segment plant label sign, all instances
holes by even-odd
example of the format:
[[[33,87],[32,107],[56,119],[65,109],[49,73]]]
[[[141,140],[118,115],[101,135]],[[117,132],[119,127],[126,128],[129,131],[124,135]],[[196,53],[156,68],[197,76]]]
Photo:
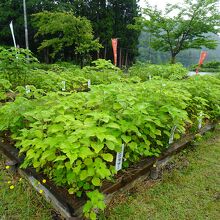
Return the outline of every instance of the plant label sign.
[[[201,129],[202,128],[202,124],[203,112],[200,112],[198,119],[198,129]]]
[[[66,81],[63,81],[61,82],[62,86],[62,91],[65,91],[66,89]]]
[[[89,78],[88,83],[88,88],[92,87],[91,86],[91,80]]]
[[[26,85],[25,88],[26,94],[29,94],[30,93],[30,89],[28,85]]]
[[[122,144],[121,151],[122,152],[117,153],[116,160],[115,168],[117,172],[118,171],[122,169],[122,164],[124,152],[124,144]]]
[[[171,135],[169,140],[169,144],[172,144],[174,139],[174,134],[177,127],[176,125],[172,128],[171,133]]]

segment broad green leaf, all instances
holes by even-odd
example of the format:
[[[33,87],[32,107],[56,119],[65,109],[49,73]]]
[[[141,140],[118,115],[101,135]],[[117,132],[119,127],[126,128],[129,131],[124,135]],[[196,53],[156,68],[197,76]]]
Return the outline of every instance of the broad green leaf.
[[[101,154],[102,158],[106,161],[111,162],[113,161],[113,155],[109,153],[105,154]]]
[[[92,179],[92,184],[95,186],[100,186],[101,184],[101,182],[99,178],[95,177]]]
[[[80,179],[81,181],[85,180],[88,176],[88,174],[87,170],[82,170],[80,174]]]
[[[106,141],[106,143],[105,143],[108,148],[108,149],[113,150],[115,149],[115,144],[114,143],[110,141]]]
[[[118,129],[120,130],[120,126],[117,124],[112,122],[106,125],[106,127],[108,127]]]
[[[131,137],[130,136],[122,135],[121,137],[122,139],[126,144],[131,141]]]
[[[80,156],[83,160],[84,159],[88,157],[93,155],[94,154],[90,149],[89,147],[81,147],[79,151],[79,158]]]
[[[90,211],[93,207],[93,205],[91,201],[87,201],[85,205],[83,207],[83,212],[86,213]]]
[[[87,172],[88,172],[88,176],[92,176],[90,177],[94,176],[95,172],[95,169],[91,166],[89,166]]]
[[[84,161],[84,163],[86,166],[90,166],[93,162],[94,161],[90,158],[86,158]]]
[[[97,133],[96,135],[98,139],[99,139],[102,143],[105,138],[105,134],[101,133]]]
[[[97,218],[96,219],[97,216],[95,212],[93,211],[92,211],[89,216],[90,216],[90,219],[92,220],[96,220]]]
[[[75,188],[71,188],[67,190],[69,191],[68,192],[70,195],[75,194],[76,190]]]
[[[133,142],[129,143],[128,145],[132,151],[135,151],[137,148],[137,143]]]
[[[118,143],[118,141],[114,136],[110,135],[106,135],[105,138],[106,140],[116,143]]]
[[[95,153],[99,153],[104,147],[104,143],[97,142],[93,142],[92,141],[91,146],[95,151]]]
[[[63,161],[67,158],[66,155],[61,155],[63,156],[58,156],[54,161],[54,162],[59,161]]]

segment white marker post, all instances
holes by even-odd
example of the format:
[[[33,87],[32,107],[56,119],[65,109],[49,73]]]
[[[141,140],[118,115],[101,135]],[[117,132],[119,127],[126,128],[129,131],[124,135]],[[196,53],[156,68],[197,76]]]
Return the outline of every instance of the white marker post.
[[[117,153],[115,166],[115,170],[118,171],[122,169],[122,164],[124,152],[124,144],[122,144],[121,148],[121,152]]]
[[[31,91],[29,86],[27,85],[25,86],[26,94],[29,94]]]
[[[62,91],[66,91],[66,81],[62,81],[61,84],[62,82]]]
[[[11,32],[13,40],[14,46],[16,49],[17,47],[17,46],[15,38],[13,25],[13,21],[11,21],[9,25]]]
[[[92,87],[91,86],[91,80],[89,78],[88,83],[88,88]]]
[[[169,144],[172,144],[174,139],[174,134],[177,127],[176,125],[172,128],[171,133],[171,135],[169,140]]]
[[[198,119],[198,128],[199,130],[203,127],[202,126],[203,112],[200,112]]]

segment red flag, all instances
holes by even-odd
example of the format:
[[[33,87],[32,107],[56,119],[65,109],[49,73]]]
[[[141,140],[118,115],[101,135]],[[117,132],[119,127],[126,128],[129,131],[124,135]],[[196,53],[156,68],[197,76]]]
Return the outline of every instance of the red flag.
[[[207,52],[206,51],[202,51],[200,55],[199,65],[202,65],[204,61],[207,56]]]
[[[118,39],[117,38],[113,38],[112,40],[112,44],[114,59],[114,63],[116,67],[117,65],[117,53]]]
[[[200,73],[199,72],[199,68],[203,63],[207,56],[207,52],[206,51],[202,51],[200,55],[199,63],[197,69],[196,70],[196,74]]]

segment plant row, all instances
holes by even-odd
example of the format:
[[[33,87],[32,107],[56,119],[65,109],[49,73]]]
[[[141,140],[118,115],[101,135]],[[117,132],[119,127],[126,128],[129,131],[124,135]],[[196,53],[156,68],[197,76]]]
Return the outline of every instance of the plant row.
[[[36,58],[29,51],[22,49],[10,49],[0,48],[0,100],[6,100],[14,97],[19,92],[24,91],[24,87],[29,93],[29,90],[41,89],[41,93],[46,93],[52,91],[64,91],[68,92],[83,91],[87,91],[90,85],[108,84],[122,82],[131,83],[129,82],[135,83],[147,81],[151,79],[170,79],[175,80],[185,78],[187,71],[181,64],[171,65],[162,65],[142,64],[138,64],[129,69],[128,73],[123,73],[120,69],[116,67],[109,61],[100,59],[93,62],[91,66],[87,66],[81,69],[77,66],[67,63],[61,63],[50,65],[39,64]],[[23,85],[23,89],[19,87]]]
[[[16,98],[14,102],[7,103],[0,108],[0,131],[10,130],[12,137],[16,142],[16,146],[25,157],[22,167],[34,167],[37,171],[42,172],[57,185],[68,187],[69,193],[78,196],[86,193],[88,200],[84,207],[85,216],[95,219],[95,208],[104,209],[104,197],[98,190],[104,180],[114,181],[116,156],[121,150],[124,144],[123,169],[148,156],[157,156],[168,147],[172,136],[174,140],[179,139],[183,133],[196,131],[200,122],[205,123],[206,119],[215,120],[220,119],[220,80],[214,77],[208,76],[201,77],[197,76],[181,81],[153,80],[142,83],[119,83],[93,86],[89,93],[65,93],[49,92],[43,96],[37,96],[33,100],[21,96]]]

